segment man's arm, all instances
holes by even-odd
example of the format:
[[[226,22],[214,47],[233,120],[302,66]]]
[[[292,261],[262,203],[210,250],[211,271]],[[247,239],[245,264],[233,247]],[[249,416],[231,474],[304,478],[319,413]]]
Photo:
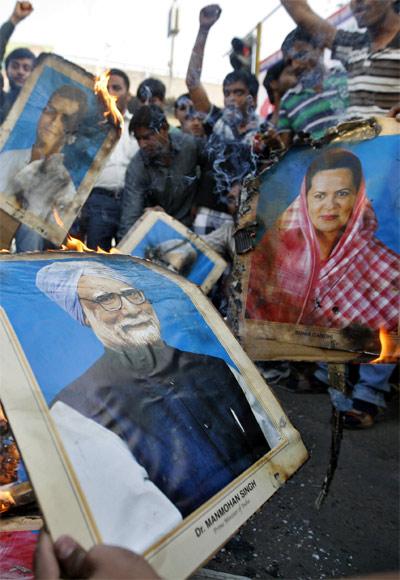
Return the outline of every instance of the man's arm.
[[[146,188],[145,170],[140,155],[140,151],[138,151],[131,161],[128,167],[125,178],[125,185],[122,198],[121,209],[121,215],[117,238],[120,241],[136,221],[141,217],[144,212],[147,187]]]
[[[10,17],[8,21],[3,24],[0,29],[0,67],[3,60],[7,44],[16,26],[34,10],[30,2],[16,2],[13,12]]]
[[[14,26],[9,19],[0,27],[0,68],[3,61],[6,47],[11,36],[14,30]]]
[[[199,17],[200,25],[189,63],[186,79],[187,87],[192,101],[196,110],[207,113],[211,110],[211,105],[206,91],[200,80],[202,71],[204,52],[205,46],[209,31],[218,19],[221,13],[221,9],[218,5],[214,4],[202,8]]]
[[[318,38],[320,45],[327,48],[331,48],[336,34],[336,28],[313,11],[308,4],[307,0],[281,0],[281,3],[297,25],[302,27],[310,34],[317,38]]]

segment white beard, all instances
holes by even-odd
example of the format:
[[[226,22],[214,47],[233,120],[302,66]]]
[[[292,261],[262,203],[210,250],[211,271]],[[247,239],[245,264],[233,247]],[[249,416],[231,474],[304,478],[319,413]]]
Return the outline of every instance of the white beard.
[[[107,348],[119,352],[128,348],[134,348],[138,346],[149,345],[153,345],[161,340],[160,327],[158,319],[155,315],[146,315],[144,318],[146,325],[141,328],[130,327],[128,318],[120,326],[113,326],[99,322],[92,312],[86,311],[86,316],[93,331],[97,337],[103,344]]]

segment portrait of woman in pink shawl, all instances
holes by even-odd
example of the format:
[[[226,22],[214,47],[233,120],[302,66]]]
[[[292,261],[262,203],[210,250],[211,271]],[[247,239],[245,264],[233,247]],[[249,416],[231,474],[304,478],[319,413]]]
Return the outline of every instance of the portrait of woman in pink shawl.
[[[359,158],[350,151],[339,148],[332,148],[317,156],[308,168],[299,195],[264,236],[252,256],[246,308],[246,318],[255,320],[299,324],[341,329],[355,323],[375,330],[383,328],[396,332],[399,318],[399,280],[398,255],[375,237],[377,221],[373,208],[366,194],[362,168]]]

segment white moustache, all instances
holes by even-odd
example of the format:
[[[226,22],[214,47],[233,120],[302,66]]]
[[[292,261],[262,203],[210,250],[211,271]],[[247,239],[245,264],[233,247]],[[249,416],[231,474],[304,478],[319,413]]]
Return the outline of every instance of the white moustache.
[[[141,316],[125,318],[119,326],[121,330],[125,332],[133,327],[144,325],[151,325],[156,326],[154,319],[152,317],[140,315]]]

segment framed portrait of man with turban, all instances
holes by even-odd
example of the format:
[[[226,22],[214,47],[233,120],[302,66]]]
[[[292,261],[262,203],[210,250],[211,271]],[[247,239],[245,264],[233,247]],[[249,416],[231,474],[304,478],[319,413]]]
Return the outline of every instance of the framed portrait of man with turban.
[[[144,553],[161,576],[168,578],[186,577],[205,560],[278,489],[306,458],[306,451],[298,435],[264,381],[197,286],[159,266],[125,255],[78,254],[68,252],[1,257],[2,286],[0,336],[2,381],[0,395],[52,535],[70,532],[86,547],[100,540]],[[188,557],[180,558],[183,549]]]

